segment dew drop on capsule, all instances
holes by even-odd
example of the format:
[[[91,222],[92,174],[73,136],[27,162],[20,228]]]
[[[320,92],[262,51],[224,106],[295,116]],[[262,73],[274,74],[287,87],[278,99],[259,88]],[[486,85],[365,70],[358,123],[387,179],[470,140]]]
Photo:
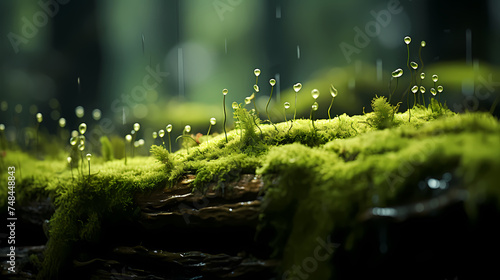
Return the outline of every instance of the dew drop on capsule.
[[[81,106],[77,106],[75,109],[75,113],[78,118],[82,118],[84,115],[84,108]]]
[[[79,137],[78,135],[79,142],[80,144],[84,144],[85,142],[85,136],[84,135],[80,135]]]
[[[140,124],[138,123],[134,123],[133,128],[135,131],[139,131],[140,129]]]
[[[132,136],[129,134],[128,133],[125,137],[125,138],[127,142],[131,142],[132,140]]]
[[[244,103],[248,105],[249,104],[250,104],[252,99],[250,97],[246,97],[244,101],[246,102]]]
[[[79,132],[80,134],[84,134],[85,133],[87,129],[87,125],[85,123],[81,123],[79,126]]]
[[[145,144],[145,140],[143,139],[139,139],[138,142],[139,146],[143,146]]]
[[[289,102],[285,102],[284,104],[284,108],[287,109],[291,108],[290,107],[290,103]]]
[[[260,90],[258,85],[256,84],[254,84],[253,88],[255,92],[259,92],[259,90]]]
[[[5,129],[5,125],[4,124],[0,124],[0,131],[4,131]]]
[[[411,40],[411,37],[407,36],[403,38],[405,39],[404,40],[405,44],[408,44],[406,45],[410,44]]]
[[[270,79],[269,82],[271,86],[274,86],[276,84],[276,80],[274,79]]]
[[[86,156],[87,160],[90,161],[92,156],[89,152]]]
[[[186,133],[190,133],[191,131],[191,126],[190,125],[186,125],[184,129],[184,130]]]
[[[392,72],[392,77],[397,78],[401,77],[403,74],[403,70],[400,68],[397,69]]]
[[[92,113],[92,115],[93,119],[97,121],[101,119],[102,113],[100,109],[94,109]]]
[[[71,146],[75,146],[77,144],[78,138],[76,137],[71,137],[70,140],[70,144]]]
[[[228,93],[228,89],[223,89],[222,91],[223,95],[227,95]]]
[[[413,94],[417,93],[419,88],[417,87],[419,86],[414,85],[411,89],[412,93],[415,93]]]
[[[71,131],[71,136],[73,137],[77,137],[78,135],[78,131],[74,130]]]
[[[293,88],[296,93],[300,91],[302,87],[302,84],[301,83],[297,83],[293,85]]]
[[[422,80],[425,79],[425,74],[423,71],[420,75],[420,77]]]
[[[85,144],[80,144],[79,143],[78,148],[80,151],[84,151],[85,149]]]
[[[410,61],[410,65],[415,71],[418,67],[418,64],[416,62],[412,61],[411,63]]]
[[[425,41],[421,41],[421,47],[425,47],[426,46],[426,42]]]
[[[318,103],[316,102],[315,101],[312,105],[312,109],[313,111],[317,111],[318,109]]]
[[[170,124],[169,123],[166,127],[167,132],[170,133],[172,130],[172,125]]]
[[[70,164],[72,160],[71,156],[68,156],[67,159],[68,164]]]
[[[159,130],[158,134],[160,138],[163,138],[165,136],[165,132],[162,128],[161,130]]]
[[[213,126],[214,125],[216,125],[216,118],[212,117],[210,120],[210,124]]]
[[[437,87],[437,90],[440,94],[443,90],[443,86],[440,85]]]
[[[435,88],[431,88],[430,91],[433,96],[436,96],[437,92]]]
[[[433,76],[432,74],[432,80],[433,82],[437,82],[438,80],[438,75],[434,74]]]
[[[43,117],[41,113],[37,113],[36,116],[37,122],[40,123],[43,121]]]
[[[320,94],[319,90],[315,89],[314,88],[311,92],[312,97],[315,99],[316,99],[318,98]]]
[[[151,133],[153,134],[152,135],[153,139],[156,139],[158,137],[158,133],[155,131]]]
[[[237,102],[233,102],[232,104],[232,108],[235,110],[238,109],[238,103]]]
[[[255,69],[254,70],[254,74],[256,77],[260,76],[261,72],[261,70],[257,68]]]
[[[66,126],[66,119],[64,118],[60,118],[59,121],[59,125],[62,129],[63,128]]]
[[[134,145],[135,148],[138,148],[140,144],[139,145],[139,141],[135,141],[133,145]]]
[[[331,84],[330,88],[330,92],[333,98],[334,98],[336,97],[338,93],[337,89],[332,85],[334,84]]]
[[[425,89],[426,90],[424,86],[420,86],[420,91],[422,94],[425,93]]]

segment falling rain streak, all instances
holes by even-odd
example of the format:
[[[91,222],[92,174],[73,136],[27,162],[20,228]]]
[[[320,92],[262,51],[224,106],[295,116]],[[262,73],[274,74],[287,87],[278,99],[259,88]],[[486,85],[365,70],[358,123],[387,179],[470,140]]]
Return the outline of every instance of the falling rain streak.
[[[383,75],[382,59],[377,59],[376,62],[376,69],[377,81],[382,81]]]
[[[225,38],[224,49],[225,47],[225,54],[227,54],[227,38]]]
[[[184,69],[183,52],[182,48],[178,48],[178,83],[179,97],[182,98],[184,97]]]
[[[298,44],[297,47],[297,59],[300,59],[300,48]]]
[[[280,5],[276,5],[276,19],[281,19],[281,7]]]

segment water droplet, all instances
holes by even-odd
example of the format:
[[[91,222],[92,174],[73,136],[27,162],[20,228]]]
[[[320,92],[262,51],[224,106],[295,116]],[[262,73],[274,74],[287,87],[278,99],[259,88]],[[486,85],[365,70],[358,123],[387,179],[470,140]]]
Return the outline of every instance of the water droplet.
[[[411,90],[415,95],[417,93],[419,88],[417,87],[419,86],[414,85],[411,89]]]
[[[8,102],[4,101],[2,101],[0,105],[1,110],[3,111],[7,111],[8,107]]]
[[[68,164],[70,164],[72,160],[71,156],[68,156],[67,159]]]
[[[130,133],[131,135],[135,135],[136,131],[132,129]]]
[[[425,93],[426,90],[424,86],[420,86],[420,91],[422,94]]]
[[[125,138],[127,142],[131,142],[132,140],[132,136],[129,134],[128,133],[125,137]]]
[[[71,146],[75,146],[77,144],[78,138],[76,137],[71,137],[70,140],[70,144]]]
[[[437,94],[437,92],[435,88],[431,88],[430,91],[433,96],[436,96]]]
[[[135,141],[134,144],[133,144],[135,148],[138,148],[139,146],[139,141]]]
[[[422,80],[425,79],[425,74],[423,71],[420,75],[420,77]]]
[[[166,130],[169,134],[172,130],[173,126],[170,124],[169,123],[166,127]]]
[[[78,118],[82,118],[84,115],[84,108],[81,106],[77,106],[75,109],[75,113]]]
[[[392,77],[397,78],[402,76],[403,74],[403,70],[400,68],[397,69],[392,72]]]
[[[145,140],[143,139],[139,139],[138,142],[139,146],[143,146],[145,144]]]
[[[78,137],[78,131],[76,130],[72,130],[71,132],[71,136],[74,137]]]
[[[78,148],[80,151],[84,151],[85,149],[85,144],[80,144],[79,143]]]
[[[440,94],[443,90],[443,86],[439,85],[438,87],[437,85],[437,90]]]
[[[79,135],[78,138],[80,144],[84,144],[85,142],[85,136],[83,135]]]
[[[260,90],[258,85],[256,84],[254,84],[253,88],[255,92],[257,92],[258,94],[259,90]]]
[[[184,129],[184,130],[186,133],[190,133],[191,131],[191,126],[190,125],[186,125]]]
[[[155,131],[153,133],[152,131],[152,136],[155,140],[158,136],[158,133]]]
[[[408,44],[406,45],[410,44],[411,40],[411,37],[407,36],[403,38],[405,39],[404,40],[405,44]]]
[[[60,118],[59,121],[59,125],[62,129],[63,128],[66,126],[66,119],[64,118]]]
[[[239,108],[237,107],[239,107],[237,102],[233,102],[232,104],[232,108],[235,110]]]
[[[317,111],[318,109],[318,103],[316,102],[315,101],[312,105],[312,109],[313,111]]]
[[[92,156],[89,152],[86,156],[87,160],[90,161]]]
[[[223,95],[227,95],[228,94],[228,90],[227,89],[223,89],[222,91]]]
[[[276,84],[276,80],[274,79],[270,79],[269,82],[271,86],[274,86]]]
[[[140,129],[140,124],[138,123],[134,123],[133,128],[135,131],[139,131]]]
[[[256,77],[260,76],[261,72],[261,70],[257,68],[255,69],[254,70],[254,74]]]
[[[43,121],[43,117],[41,113],[37,113],[36,116],[37,122],[40,123]]]
[[[334,98],[336,97],[338,93],[337,89],[332,85],[334,84],[331,84],[330,87],[330,92],[333,98]]]
[[[210,120],[210,124],[213,126],[214,125],[216,125],[216,118],[212,117]]]
[[[421,41],[421,47],[425,47],[426,46],[426,42],[425,41]]]
[[[246,105],[250,104],[252,99],[250,97],[246,97],[245,100],[245,104],[248,104]]]
[[[290,103],[289,102],[285,102],[284,104],[284,108],[287,109],[291,108],[290,107]]]
[[[23,108],[21,104],[17,104],[15,107],[15,112],[19,114],[20,113],[22,112]]]
[[[0,131],[4,131],[5,129],[5,125],[4,124],[0,124]]]
[[[314,88],[311,92],[312,97],[315,99],[316,99],[318,98],[320,94],[319,90],[315,89]]]
[[[293,85],[293,88],[296,93],[300,91],[302,87],[302,84],[301,83],[297,83]]]
[[[412,61],[411,63],[410,61],[410,65],[415,71],[418,67],[418,64],[416,62]]]
[[[163,138],[165,136],[165,132],[162,128],[161,130],[159,130],[158,134],[160,138]]]
[[[433,76],[432,74],[432,80],[433,82],[437,82],[438,80],[438,75],[434,74]]]
[[[93,119],[97,121],[101,119],[102,113],[100,109],[94,109],[92,113],[92,115]]]
[[[81,123],[79,126],[79,132],[80,134],[84,134],[85,133],[87,129],[87,125],[85,123]]]

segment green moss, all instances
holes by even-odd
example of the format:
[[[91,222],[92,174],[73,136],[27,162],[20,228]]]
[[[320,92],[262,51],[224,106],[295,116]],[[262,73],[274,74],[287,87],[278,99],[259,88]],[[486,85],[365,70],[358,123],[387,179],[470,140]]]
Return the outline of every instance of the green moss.
[[[314,132],[310,120],[298,119],[291,123],[262,124],[251,112],[240,106],[234,110],[238,122],[237,128],[227,133],[228,143],[223,134],[212,137],[202,137],[199,145],[170,154],[163,146],[151,146],[151,152],[155,158],[129,158],[127,165],[118,160],[93,159],[91,177],[75,172],[74,181],[66,160],[39,161],[20,151],[9,151],[0,163],[3,170],[12,165],[18,166],[18,200],[20,204],[36,198],[49,196],[54,199],[57,209],[50,222],[50,237],[39,278],[51,279],[56,276],[73,256],[71,251],[75,242],[98,242],[103,221],[132,217],[136,210],[132,199],[136,193],[172,185],[186,174],[197,174],[192,188],[202,191],[209,183],[216,182],[223,189],[226,182],[237,179],[241,174],[254,173],[264,176],[266,191],[260,228],[272,227],[278,233],[272,243],[276,255],[283,258],[283,271],[311,256],[310,249],[315,247],[317,238],[324,238],[338,229],[348,229],[351,234],[340,243],[347,249],[355,242],[357,219],[362,212],[374,206],[382,207],[399,204],[415,196],[416,183],[424,177],[449,172],[461,179],[469,194],[467,209],[473,216],[476,202],[491,199],[499,203],[500,191],[492,187],[496,181],[495,170],[500,170],[500,126],[498,120],[485,113],[455,114],[439,103],[433,102],[429,107],[417,106],[412,109],[409,123],[409,112],[399,113],[382,96],[372,101],[373,111],[360,116],[342,115],[331,120],[316,120]],[[311,275],[313,279],[327,279],[331,272],[330,264],[326,261],[318,264],[318,270]],[[114,151],[123,151],[123,147],[116,150],[115,142],[123,144],[123,139],[111,138]],[[7,202],[4,188],[0,193],[1,204]]]

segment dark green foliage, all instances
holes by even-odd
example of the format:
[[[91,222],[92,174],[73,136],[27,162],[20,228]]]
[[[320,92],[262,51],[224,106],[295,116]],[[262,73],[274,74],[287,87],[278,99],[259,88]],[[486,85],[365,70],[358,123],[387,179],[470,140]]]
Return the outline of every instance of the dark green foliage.
[[[114,159],[114,155],[113,148],[109,139],[107,136],[103,136],[100,138],[101,148],[101,153],[104,160],[105,161],[109,161]]]

